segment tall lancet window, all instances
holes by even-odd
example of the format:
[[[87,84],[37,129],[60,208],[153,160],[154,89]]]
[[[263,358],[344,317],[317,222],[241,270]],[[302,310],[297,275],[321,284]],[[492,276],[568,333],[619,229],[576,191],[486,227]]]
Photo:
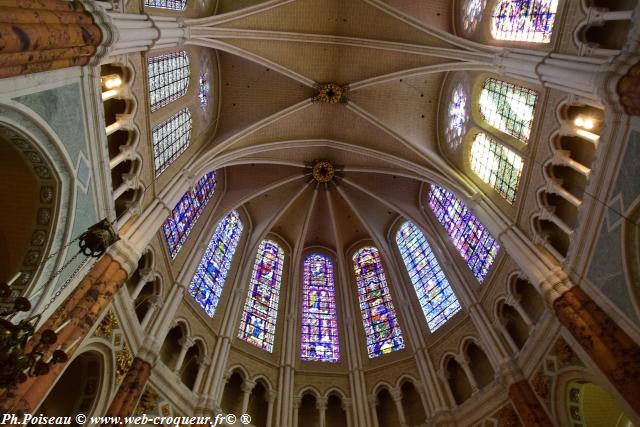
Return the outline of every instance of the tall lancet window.
[[[155,111],[186,94],[189,82],[190,72],[188,55],[186,51],[181,51],[148,57],[147,64],[149,91],[149,97],[151,112]]]
[[[214,315],[219,302],[221,293],[230,268],[233,256],[243,229],[243,225],[240,219],[238,212],[234,210],[229,213],[219,222],[213,235],[198,266],[189,288],[189,292],[211,318]]]
[[[175,258],[185,242],[197,220],[204,210],[208,202],[214,194],[216,186],[216,176],[215,172],[211,172],[200,178],[195,187],[187,191],[173,209],[171,214],[163,224],[162,229],[169,251],[171,257]]]
[[[538,95],[533,90],[492,78],[488,78],[483,84],[479,99],[480,112],[487,123],[495,128],[512,136],[524,143],[528,143],[531,131]]]
[[[154,159],[155,176],[158,176],[174,161],[186,150],[190,142],[192,123],[191,115],[189,109],[185,108],[180,111],[165,121],[155,126],[152,132],[152,139]]]
[[[400,228],[396,236],[396,241],[429,327],[432,332],[436,330],[461,309],[459,302],[429,245],[423,233],[412,223],[406,221]]]
[[[274,343],[280,290],[284,259],[284,253],[278,244],[270,240],[263,240],[260,244],[254,265],[251,280],[240,323],[239,338],[264,350],[272,353]]]
[[[402,333],[386,280],[379,252],[375,247],[363,247],[353,255],[353,265],[357,283],[359,303],[367,342],[367,350],[369,358],[373,358],[399,350],[403,349],[405,345]]]
[[[558,4],[558,0],[499,0],[496,5],[494,10],[491,29],[491,33],[494,38],[500,40],[519,41],[541,43],[550,43],[557,11]]]
[[[493,187],[499,193],[510,203],[515,202],[518,185],[523,166],[522,158],[517,154],[504,146],[483,132],[477,134],[472,145],[470,158],[472,170],[486,183]]]
[[[187,0],[145,0],[145,6],[150,7],[173,10],[180,11],[184,11],[186,7]]]
[[[302,302],[301,351],[300,356],[302,360],[309,361],[336,362],[340,359],[339,337],[335,293],[333,263],[329,257],[319,254],[311,254],[304,259],[304,268]]]
[[[494,262],[500,247],[494,238],[471,212],[457,197],[447,190],[432,184],[428,199],[429,204],[436,217],[450,237],[454,245],[480,283],[484,281]]]

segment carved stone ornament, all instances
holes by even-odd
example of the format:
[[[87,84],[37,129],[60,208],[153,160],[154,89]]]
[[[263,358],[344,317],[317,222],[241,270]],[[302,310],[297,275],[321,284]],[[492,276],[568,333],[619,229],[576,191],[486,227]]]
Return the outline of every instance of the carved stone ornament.
[[[322,160],[315,163],[313,167],[313,177],[317,182],[321,183],[325,183],[331,181],[335,175],[335,169],[333,165],[329,162],[324,160]]]
[[[125,343],[122,349],[116,353],[116,383],[120,383],[122,379],[128,371],[131,365],[133,359],[130,351],[126,343]]]
[[[141,397],[135,412],[136,415],[148,414],[154,412],[156,410],[160,397],[158,393],[151,385],[147,385],[144,392]]]
[[[329,103],[331,104],[344,103],[347,101],[346,94],[346,89],[334,83],[321,84],[318,88],[317,87],[318,92],[316,96],[313,97],[313,101],[319,103]]]
[[[101,322],[96,329],[94,333],[94,337],[101,337],[106,339],[111,342],[112,341],[113,333],[114,329],[120,329],[119,323],[115,315],[112,310],[108,310]]]

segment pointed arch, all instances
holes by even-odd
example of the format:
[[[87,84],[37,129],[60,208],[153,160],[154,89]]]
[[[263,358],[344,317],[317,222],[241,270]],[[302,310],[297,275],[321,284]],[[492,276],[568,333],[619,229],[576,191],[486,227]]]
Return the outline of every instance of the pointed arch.
[[[459,302],[426,239],[421,230],[414,224],[406,221],[400,228],[396,235],[396,241],[426,320],[431,333],[441,326],[461,309]]]
[[[304,259],[303,268],[303,280],[301,342],[300,356],[302,360],[309,361],[336,362],[340,361],[339,329],[338,331],[333,262],[328,256],[314,252]]]
[[[367,341],[367,350],[369,358],[373,358],[405,348],[405,343],[397,316],[386,280],[379,251],[376,247],[368,246],[360,249],[354,254],[352,259],[356,280],[363,324]]]
[[[249,290],[243,310],[238,337],[245,341],[271,353],[274,345],[277,319],[279,298],[284,260],[284,252],[278,244],[271,240],[263,240],[259,246],[254,265]]]
[[[198,266],[189,288],[190,293],[210,317],[214,315],[219,302],[223,287],[228,274],[235,251],[243,229],[243,225],[238,212],[234,210],[226,215],[218,224],[212,237]]]

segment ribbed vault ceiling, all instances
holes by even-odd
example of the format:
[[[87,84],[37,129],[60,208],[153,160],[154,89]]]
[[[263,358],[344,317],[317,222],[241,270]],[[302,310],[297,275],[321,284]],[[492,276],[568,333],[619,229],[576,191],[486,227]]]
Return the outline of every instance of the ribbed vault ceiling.
[[[296,249],[318,245],[341,251],[363,239],[382,240],[389,226],[400,214],[424,225],[424,218],[419,210],[420,191],[424,182],[435,181],[450,186],[459,186],[456,175],[442,158],[437,147],[437,108],[445,72],[460,65],[460,61],[444,58],[432,48],[456,48],[440,31],[449,31],[452,3],[447,0],[430,2],[428,15],[422,2],[411,1],[347,0],[277,0],[268,2],[243,2],[248,8],[237,10],[228,2],[222,1],[218,9],[223,15],[191,21],[193,43],[217,48],[220,54],[220,109],[216,136],[196,166],[202,169],[225,169],[227,191],[218,211],[221,215],[230,209],[245,206],[253,219],[255,244],[269,231],[277,232]],[[318,84],[333,83],[348,87],[348,104],[312,103]],[[339,170],[339,179],[326,185],[317,183],[311,178],[309,166],[319,159],[330,160]]]

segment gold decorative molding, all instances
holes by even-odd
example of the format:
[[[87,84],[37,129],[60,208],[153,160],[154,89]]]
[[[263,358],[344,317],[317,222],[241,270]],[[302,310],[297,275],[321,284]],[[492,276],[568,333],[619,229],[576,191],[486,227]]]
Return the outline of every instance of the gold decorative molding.
[[[346,88],[338,85],[334,83],[326,83],[328,84],[323,84],[317,87],[318,94],[313,97],[313,102],[334,104],[347,102],[346,94],[347,92]]]
[[[123,348],[116,353],[116,383],[120,383],[122,379],[129,369],[131,365],[133,359],[130,351],[126,343],[124,343]]]
[[[99,337],[104,338],[109,341],[112,341],[113,333],[114,329],[120,329],[119,323],[115,315],[111,309],[109,309],[98,326],[94,332],[94,337]]]

